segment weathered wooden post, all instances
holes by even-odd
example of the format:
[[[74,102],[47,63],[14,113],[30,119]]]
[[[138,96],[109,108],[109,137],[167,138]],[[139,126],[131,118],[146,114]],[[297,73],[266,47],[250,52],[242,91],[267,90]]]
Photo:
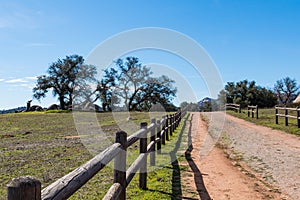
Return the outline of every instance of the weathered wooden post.
[[[171,132],[173,133],[175,129],[174,127],[175,121],[175,114],[172,114],[171,116],[172,120],[170,121],[172,121],[171,128]]]
[[[162,117],[163,121],[162,119],[163,123],[161,125],[161,142],[164,146],[166,144],[165,141],[166,136],[165,129],[165,117],[164,116]]]
[[[251,107],[247,106],[248,117],[250,117],[250,108]]]
[[[177,127],[177,113],[175,113],[174,116],[174,127],[173,131],[175,131]]]
[[[239,103],[238,107],[239,111],[238,109],[239,113],[241,113],[241,105]]]
[[[174,127],[174,132],[176,130],[177,124],[177,113],[175,113],[174,116],[174,122],[175,120]]]
[[[252,106],[251,110],[252,114],[252,118],[254,118],[254,108]]]
[[[296,107],[297,111],[297,120],[298,128],[300,128],[300,108],[298,107]]]
[[[288,109],[286,107],[286,105],[284,109],[285,109],[285,126],[288,126]]]
[[[161,127],[160,120],[157,120],[157,137],[158,139],[159,137],[160,141],[157,142],[157,151],[160,155],[161,152]]]
[[[178,123],[179,115],[178,114],[180,113],[176,112],[175,117],[175,130],[178,126],[180,124]]]
[[[123,131],[120,131],[116,133],[115,142],[121,144],[122,151],[115,157],[114,162],[114,183],[118,183],[120,184],[122,188],[118,198],[120,200],[125,200],[126,198],[126,161],[127,141],[127,133]]]
[[[144,190],[148,189],[147,188],[147,156],[145,156],[141,162],[140,168],[139,181],[139,187]],[[147,132],[145,132],[142,136],[141,134],[140,143],[140,154],[146,154],[147,152]],[[143,129],[147,129],[147,124],[146,122],[142,122],[140,125],[140,128]]]
[[[172,114],[170,114],[169,117],[169,127],[170,125],[169,130],[170,136],[172,136]]]
[[[153,147],[150,153],[150,164],[151,166],[155,166],[156,161],[154,160],[156,160],[155,147],[156,146],[155,143],[154,143]],[[155,134],[156,128],[154,127],[151,131],[150,141],[153,142],[151,141],[155,142],[156,135]],[[155,124],[156,123],[156,119],[154,118],[152,119],[151,120],[151,124]]]
[[[256,105],[256,119],[258,119],[258,105]]]
[[[166,128],[165,127],[166,140],[169,141],[169,117],[167,114],[165,117],[165,126]]]
[[[181,121],[182,116],[181,118],[181,116],[182,112],[180,108],[179,113],[179,124]]]
[[[275,123],[278,124],[278,109],[276,105],[275,108]]]
[[[7,199],[10,200],[41,200],[41,183],[40,181],[33,178],[33,177],[28,176],[24,176],[22,177],[14,178],[7,186]]]

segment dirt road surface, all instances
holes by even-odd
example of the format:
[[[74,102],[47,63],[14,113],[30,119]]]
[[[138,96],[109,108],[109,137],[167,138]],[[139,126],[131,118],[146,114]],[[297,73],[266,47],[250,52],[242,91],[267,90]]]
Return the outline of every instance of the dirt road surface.
[[[260,126],[233,117],[222,113],[204,113],[205,122],[201,118],[200,113],[191,113],[186,129],[189,139],[189,149],[185,152],[187,162],[182,162],[181,165],[188,165],[190,169],[186,174],[182,176],[182,182],[188,186],[189,190],[183,192],[184,196],[195,199],[195,196],[191,196],[192,193],[197,194],[196,199],[235,200],[245,199],[249,200],[264,199],[292,199],[296,200],[300,199],[300,138],[283,132]],[[220,142],[227,145],[225,149],[220,148]]]

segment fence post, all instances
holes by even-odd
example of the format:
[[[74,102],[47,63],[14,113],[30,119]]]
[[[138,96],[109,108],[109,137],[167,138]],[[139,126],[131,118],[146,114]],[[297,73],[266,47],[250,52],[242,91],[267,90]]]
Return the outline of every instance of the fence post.
[[[126,160],[127,140],[127,133],[123,131],[120,131],[116,133],[115,142],[121,144],[122,151],[115,157],[114,162],[114,183],[118,183],[122,186],[121,191],[118,197],[119,200],[125,200],[126,198]]]
[[[165,119],[164,121],[165,117],[163,115],[162,120],[163,118],[162,122],[163,120],[163,124],[161,124],[161,142],[164,146],[165,144],[165,140],[166,136],[165,129]]]
[[[172,132],[173,134],[172,129],[172,119],[173,115],[171,113],[169,116],[169,123],[170,121],[169,126],[170,126],[169,130],[170,136],[172,136]]]
[[[161,151],[161,142],[162,144],[161,139],[161,128],[160,120],[157,120],[157,138],[158,138],[161,140],[158,142],[157,143],[157,151],[160,155]]]
[[[171,128],[172,132],[172,134],[175,130],[175,114],[172,114],[172,126],[171,124],[172,130]]]
[[[297,120],[298,128],[300,128],[300,108],[298,107],[296,107],[297,111]]]
[[[251,110],[252,114],[252,118],[254,118],[254,108],[252,106]]]
[[[256,119],[258,119],[258,105],[256,105]]]
[[[287,114],[288,116],[288,111],[285,105],[285,126],[288,126],[288,119]]]
[[[14,178],[7,186],[7,199],[10,200],[41,200],[41,183],[40,181],[29,176],[24,176],[22,177]]]
[[[169,126],[168,128],[169,124],[169,117],[167,114],[165,117],[165,128],[166,140],[169,141]]]
[[[250,117],[250,108],[251,107],[247,106],[248,117]]]
[[[175,114],[176,118],[175,116],[176,121],[175,125],[175,129],[178,127],[179,123],[179,112],[178,112]]]
[[[241,105],[239,103],[239,113],[241,113]]]
[[[150,164],[151,166],[155,166],[156,155],[155,152],[155,145],[156,147],[155,143],[154,143],[153,147],[150,153]],[[151,135],[150,139],[151,143],[153,141],[155,142],[155,132],[156,128],[154,127],[151,131]],[[156,123],[156,119],[154,118],[152,119],[151,120],[151,124],[155,124]]]
[[[179,119],[178,126],[181,121],[181,112],[182,114],[181,110],[180,108],[179,113]]]
[[[275,123],[278,124],[278,110],[276,105],[275,108]]]
[[[146,155],[143,159],[143,161],[141,162],[139,178],[139,187],[144,190],[147,189],[147,157]],[[147,152],[147,131],[145,134],[141,135],[140,142],[140,154],[146,154]],[[143,129],[147,129],[147,124],[146,122],[142,122],[140,125],[140,128]]]

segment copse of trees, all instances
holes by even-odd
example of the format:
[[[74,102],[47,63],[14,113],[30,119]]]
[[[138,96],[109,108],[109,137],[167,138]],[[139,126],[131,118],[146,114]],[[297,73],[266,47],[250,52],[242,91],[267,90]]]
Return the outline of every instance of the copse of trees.
[[[284,78],[279,80],[275,84],[273,90],[268,89],[264,87],[258,86],[256,85],[255,81],[242,80],[236,83],[234,82],[229,82],[225,85],[224,90],[220,91],[218,98],[219,104],[223,105],[226,103],[231,103],[240,104],[242,108],[248,105],[257,105],[260,107],[269,107],[267,108],[273,107],[278,104],[281,105],[288,105],[292,104],[292,101],[297,97],[299,89],[296,80],[289,77]]]
[[[242,108],[248,105],[257,105],[260,107],[272,107],[276,105],[277,103],[277,98],[273,91],[268,89],[264,87],[258,86],[256,85],[255,81],[253,81],[243,80],[236,83],[234,82],[229,82],[225,85],[225,89],[219,92],[218,99],[220,103],[220,104],[224,105],[226,103],[231,103],[240,104]]]
[[[115,62],[115,66],[108,69],[104,70],[104,75],[97,87],[98,93],[98,97],[102,102],[102,106],[104,110],[112,110],[112,106],[123,101],[124,104],[129,111],[149,111],[154,104],[160,104],[167,110],[174,110],[175,106],[170,101],[175,97],[177,90],[173,85],[175,82],[165,75],[158,77],[152,77],[153,73],[149,67],[142,65],[137,57],[128,57],[124,59],[119,59]]]
[[[124,59],[118,59],[113,67],[104,70],[104,75],[99,81],[95,78],[97,71],[95,66],[84,64],[84,60],[82,56],[72,55],[52,63],[49,68],[46,75],[42,75],[38,77],[36,85],[33,89],[34,97],[39,100],[45,97],[50,90],[52,90],[53,96],[57,96],[60,103],[61,109],[67,109],[75,105],[79,108],[83,108],[87,105],[93,104],[100,100],[103,111],[112,111],[115,107],[124,105],[127,111],[149,111],[153,105],[160,104],[166,111],[175,110],[176,108],[171,101],[175,97],[177,90],[174,86],[175,82],[165,75],[158,77],[152,77],[153,73],[149,67],[142,65],[137,57],[128,57]]]
[[[189,103],[185,101],[179,104],[181,105],[179,107],[183,109],[183,108],[187,110],[188,111],[194,112],[199,111],[199,108],[198,103],[189,102]]]

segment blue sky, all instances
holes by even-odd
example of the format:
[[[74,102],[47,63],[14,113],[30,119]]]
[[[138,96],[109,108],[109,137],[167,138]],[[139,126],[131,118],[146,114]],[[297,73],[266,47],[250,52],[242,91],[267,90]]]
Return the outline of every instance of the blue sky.
[[[32,98],[32,89],[35,83],[35,77],[44,74],[51,63],[67,55],[76,54],[81,55],[86,58],[97,45],[112,36],[131,29],[147,27],[159,27],[175,30],[193,39],[203,47],[210,56],[216,65],[224,83],[231,81],[237,81],[245,79],[254,80],[260,85],[272,88],[277,80],[287,76],[294,78],[300,83],[300,1],[296,0],[211,0],[177,1],[172,0],[158,1],[68,1],[44,0],[11,1],[0,0],[0,91],[1,95],[0,109],[12,108],[18,106],[24,106],[26,102]],[[164,53],[160,54],[145,51],[136,53],[143,63],[159,63],[174,67],[178,73],[185,74],[194,93],[194,97],[199,100],[210,94],[201,77],[195,76],[191,66],[183,60]],[[39,102],[35,100],[33,104],[41,104],[45,106],[56,102],[49,93],[47,98]],[[185,100],[190,101],[195,99],[191,96],[185,95],[179,101]]]

